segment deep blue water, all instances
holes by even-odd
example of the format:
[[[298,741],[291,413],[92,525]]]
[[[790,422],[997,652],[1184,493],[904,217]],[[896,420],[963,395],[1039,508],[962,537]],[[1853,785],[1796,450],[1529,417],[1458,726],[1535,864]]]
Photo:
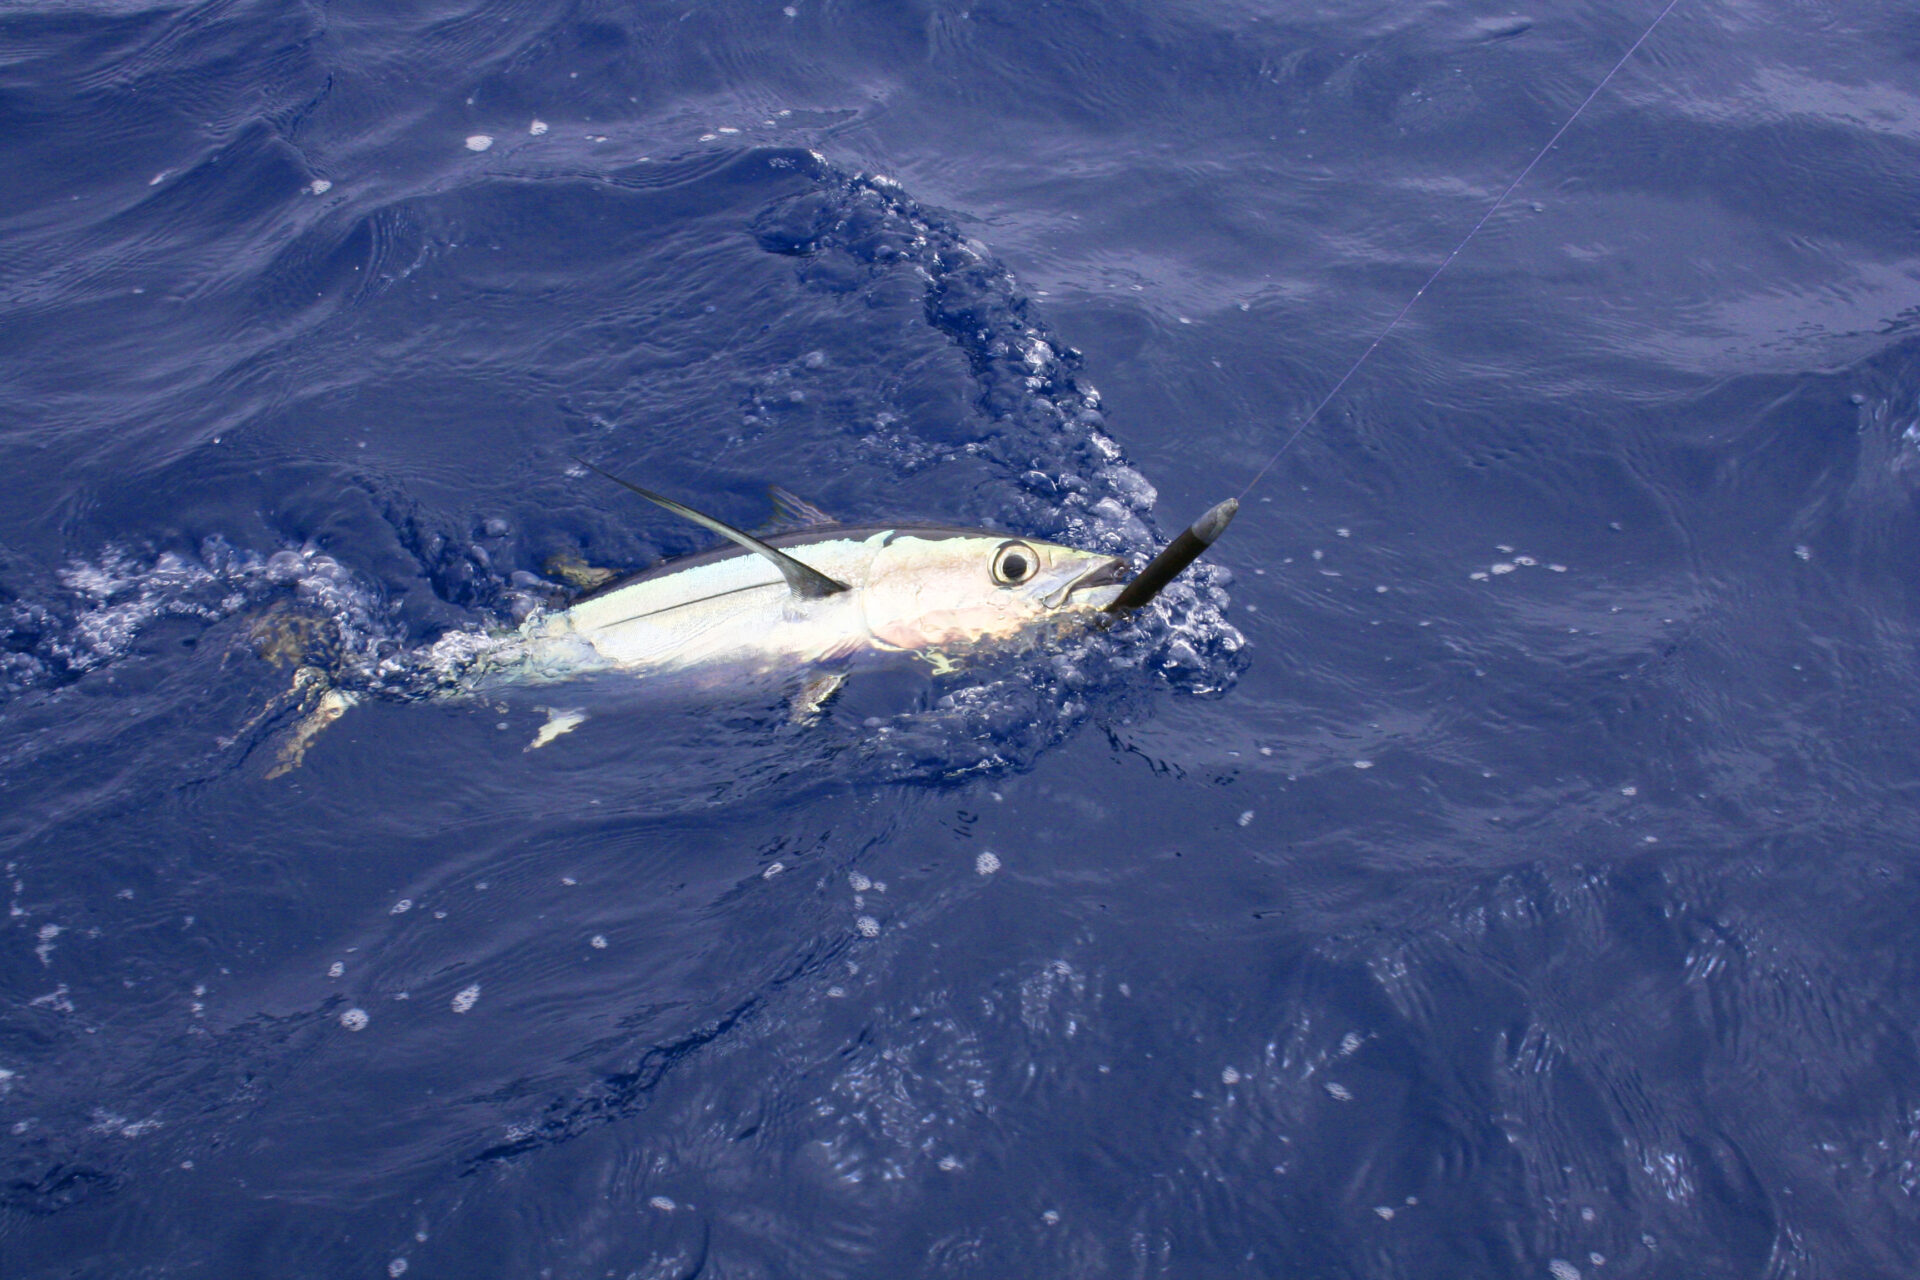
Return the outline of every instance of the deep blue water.
[[[0,850],[9,905],[0,971],[0,1274],[54,1276],[1910,1277],[1920,1273],[1920,511],[1920,29],[1909,6],[1685,1],[1255,492],[1213,558],[1131,626],[954,675],[860,674],[813,727],[762,691],[701,698],[598,681],[587,725],[531,753],[539,697],[480,704],[413,697],[412,654],[446,632],[507,624],[547,595],[554,556],[631,570],[706,540],[572,466],[577,453],[750,526],[779,483],[851,520],[966,522],[1142,555],[1255,472],[1650,20],[1656,6],[871,3],[543,5],[19,4],[0,14]],[[367,697],[276,778],[290,676],[254,640],[263,620],[304,619],[312,653]]]

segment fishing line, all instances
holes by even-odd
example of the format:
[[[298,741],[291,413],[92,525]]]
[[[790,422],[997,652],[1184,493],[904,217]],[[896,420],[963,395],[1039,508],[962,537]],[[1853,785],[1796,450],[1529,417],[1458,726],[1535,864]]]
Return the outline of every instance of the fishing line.
[[[1585,97],[1564,122],[1475,223],[1326,394],[1257,471],[1233,501],[1244,499],[1313,423],[1428,290],[1546,156],[1677,5],[1680,0],[1667,0],[1666,5]]]

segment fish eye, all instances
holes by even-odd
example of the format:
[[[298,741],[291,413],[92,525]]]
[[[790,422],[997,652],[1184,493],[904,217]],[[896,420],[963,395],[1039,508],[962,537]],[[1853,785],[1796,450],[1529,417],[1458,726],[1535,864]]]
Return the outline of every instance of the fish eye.
[[[1019,585],[1031,578],[1038,566],[1038,557],[1031,547],[1019,541],[1010,541],[1003,544],[996,550],[992,564],[991,571],[994,581],[1003,586]]]

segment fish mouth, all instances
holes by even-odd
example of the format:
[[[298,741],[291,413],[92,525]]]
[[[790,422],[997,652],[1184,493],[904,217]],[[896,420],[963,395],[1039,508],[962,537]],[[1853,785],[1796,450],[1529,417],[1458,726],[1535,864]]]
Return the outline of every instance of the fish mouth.
[[[1111,556],[1070,580],[1046,598],[1044,602],[1048,608],[1058,608],[1070,602],[1083,603],[1074,599],[1080,593],[1094,589],[1117,587],[1130,570],[1129,562],[1121,558]],[[1105,601],[1091,607],[1103,607]]]

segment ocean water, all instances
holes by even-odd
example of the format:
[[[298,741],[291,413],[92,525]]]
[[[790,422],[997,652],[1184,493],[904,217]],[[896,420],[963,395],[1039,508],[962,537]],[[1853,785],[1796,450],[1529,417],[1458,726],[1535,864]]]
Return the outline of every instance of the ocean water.
[[[592,718],[547,748],[527,749],[553,694],[437,699],[428,651],[553,606],[556,562],[635,570],[707,539],[581,470],[578,455],[749,526],[777,483],[857,524],[909,519],[1003,529],[1141,557],[1255,474],[1651,20],[1658,6],[862,3],[177,4],[114,1],[0,13],[0,670],[0,1275],[20,1277],[1835,1277],[1920,1275],[1920,597],[1920,31],[1908,6],[1683,1],[1270,473],[1212,555],[1131,624],[939,676],[915,667],[860,671],[814,725],[793,723],[777,687],[698,695],[611,679],[566,694]],[[302,662],[360,699],[292,762]]]

